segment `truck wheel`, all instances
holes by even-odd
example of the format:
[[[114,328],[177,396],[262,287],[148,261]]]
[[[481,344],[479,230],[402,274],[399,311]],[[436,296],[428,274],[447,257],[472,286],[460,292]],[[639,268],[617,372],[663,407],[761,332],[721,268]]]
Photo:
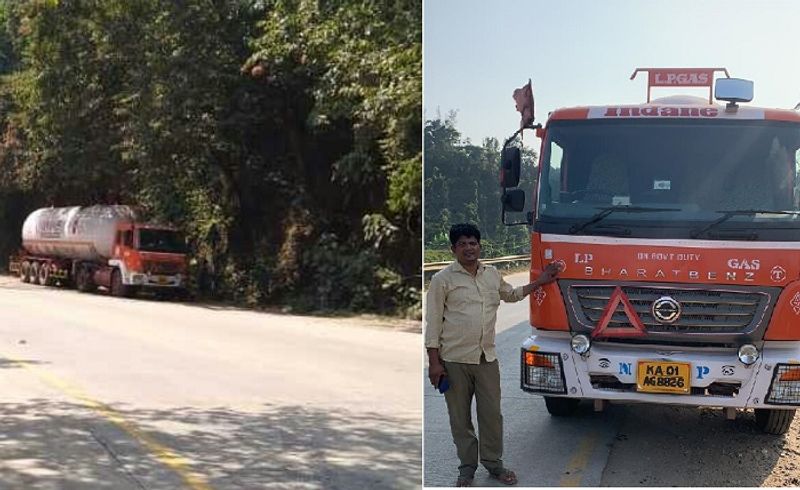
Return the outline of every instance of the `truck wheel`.
[[[38,283],[43,286],[49,285],[50,275],[50,270],[47,264],[41,264],[39,268]]]
[[[110,291],[112,296],[119,297],[126,297],[130,296],[130,288],[122,283],[122,278],[121,273],[118,269],[114,269],[112,273]]]
[[[779,435],[783,434],[787,432],[794,418],[796,411],[795,409],[755,409],[756,425],[763,431],[770,434]]]
[[[576,410],[581,399],[574,398],[552,397],[546,396],[544,397],[547,410],[552,416],[561,417],[571,416]]]
[[[79,292],[93,292],[96,288],[92,278],[92,274],[91,270],[85,267],[79,267],[76,272],[76,286]]]
[[[32,262],[31,266],[30,267],[30,282],[33,284],[39,284],[39,270],[40,264],[37,262]]]
[[[20,267],[20,278],[21,282],[25,283],[29,283],[31,279],[30,278],[30,272],[31,264],[27,261],[23,261]]]

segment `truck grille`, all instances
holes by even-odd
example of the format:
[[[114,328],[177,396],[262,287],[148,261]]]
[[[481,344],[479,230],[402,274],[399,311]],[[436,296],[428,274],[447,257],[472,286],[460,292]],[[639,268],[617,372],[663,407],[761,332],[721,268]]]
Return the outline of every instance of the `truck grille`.
[[[621,288],[628,298],[649,333],[710,333],[729,334],[750,333],[760,325],[771,302],[770,293],[728,289],[707,289],[680,287],[663,287],[628,285],[622,285]],[[598,324],[616,286],[612,285],[570,285],[568,294],[576,320],[585,327],[592,329]],[[682,313],[679,319],[671,324],[662,323],[656,320],[651,311],[652,303],[664,296],[670,296],[681,304]],[[623,327],[631,324],[620,302],[610,322],[610,327]]]
[[[179,273],[181,268],[180,264],[172,262],[145,261],[143,265],[146,273],[161,275],[174,275]]]

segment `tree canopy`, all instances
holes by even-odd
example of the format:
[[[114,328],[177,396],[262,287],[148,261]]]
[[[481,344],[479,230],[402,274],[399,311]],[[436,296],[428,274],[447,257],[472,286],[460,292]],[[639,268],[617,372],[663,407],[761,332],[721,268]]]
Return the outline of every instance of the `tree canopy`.
[[[29,211],[41,206],[129,203],[141,207],[149,217],[174,223],[186,232],[194,260],[193,276],[198,293],[253,304],[289,303],[307,309],[345,309],[419,315],[421,200],[421,7],[420,1],[304,0],[103,0],[8,0],[0,2],[4,30],[0,34],[0,226],[6,238],[0,244],[3,260],[18,245],[20,224]]]
[[[445,118],[439,117],[425,122],[424,136],[425,154],[425,219],[424,228],[426,261],[450,260],[448,231],[452,224],[467,222],[475,224],[481,230],[483,257],[489,257],[527,253],[530,249],[530,239],[525,226],[507,227],[501,223],[501,198],[502,190],[499,184],[500,153],[503,145],[494,138],[486,138],[480,147],[463,141],[456,127],[456,116],[454,112]],[[536,154],[528,148],[522,147],[522,176],[520,184],[530,200],[536,158]],[[513,212],[508,218],[515,221],[525,219]],[[528,202],[526,211],[531,210]]]

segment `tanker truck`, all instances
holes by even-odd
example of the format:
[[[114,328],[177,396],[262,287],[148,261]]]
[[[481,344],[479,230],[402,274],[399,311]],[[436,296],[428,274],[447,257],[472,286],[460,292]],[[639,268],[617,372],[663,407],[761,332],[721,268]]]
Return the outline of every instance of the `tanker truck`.
[[[744,105],[753,99],[753,82],[713,75],[724,68],[643,68],[649,75],[647,103],[560,108],[553,111],[544,125],[532,125],[533,99],[530,85],[515,93],[523,112],[523,127],[533,128],[543,142],[531,213],[517,221],[530,226],[532,279],[550,263],[557,263],[561,271],[557,281],[530,293],[531,335],[520,345],[521,390],[543,395],[546,408],[554,416],[572,416],[581,400],[591,400],[598,411],[609,403],[635,402],[723,408],[726,417],[733,419],[739,410],[754,410],[756,426],[773,435],[787,432],[800,405],[800,111]],[[525,191],[519,187],[520,151],[508,143],[503,151],[501,183],[504,192],[503,211],[523,211]],[[650,100],[650,89],[696,87],[708,89],[709,98],[676,95]]]
[[[10,260],[10,270],[18,275],[22,282],[43,285],[75,286],[81,292],[92,292],[102,286],[114,296],[127,297],[142,291],[151,291],[161,296],[178,297],[185,293],[187,264],[185,243],[175,228],[138,221],[135,208],[119,205],[97,205],[88,207],[41,208],[31,213],[24,222],[22,229],[22,250]]]

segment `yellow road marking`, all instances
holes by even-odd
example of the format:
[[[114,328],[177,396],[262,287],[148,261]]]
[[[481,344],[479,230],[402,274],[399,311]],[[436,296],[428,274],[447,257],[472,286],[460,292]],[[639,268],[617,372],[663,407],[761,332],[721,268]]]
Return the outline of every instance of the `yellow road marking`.
[[[580,443],[575,453],[565,469],[565,474],[560,480],[559,485],[563,487],[572,487],[581,486],[581,481],[589,459],[594,447],[597,437],[596,432],[590,432]]]
[[[125,419],[121,414],[104,403],[94,400],[78,388],[64,381],[33,364],[4,355],[11,362],[32,372],[45,383],[79,401],[85,406],[95,411],[110,421],[144,446],[159,461],[177,473],[191,490],[212,490],[212,488],[202,476],[192,472],[188,461],[184,458],[167,447],[159,443],[142,431],[134,424]]]

